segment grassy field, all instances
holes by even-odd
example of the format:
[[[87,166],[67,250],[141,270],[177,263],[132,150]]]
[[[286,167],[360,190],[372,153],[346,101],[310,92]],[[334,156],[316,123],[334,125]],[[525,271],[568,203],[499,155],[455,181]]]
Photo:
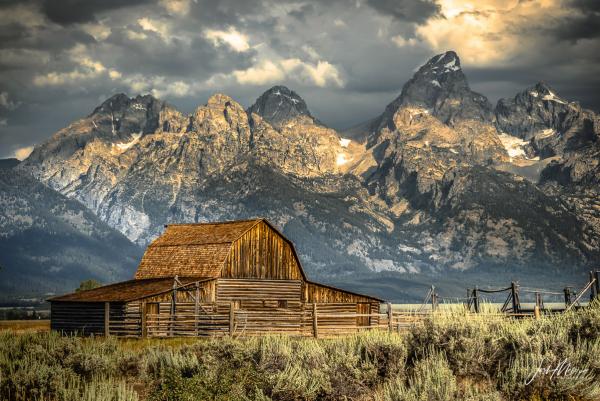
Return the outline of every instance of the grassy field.
[[[37,331],[50,331],[50,320],[0,320],[0,331],[9,330],[16,332]]]
[[[600,401],[600,304],[584,310],[534,319],[503,319],[494,314],[468,314],[461,308],[447,308],[429,318],[422,327],[416,327],[402,334],[379,331],[330,339],[294,338],[279,336],[242,339],[212,339],[130,340],[66,337],[49,332],[7,330],[0,332],[0,400],[174,401],[181,400],[315,401],[320,400],[393,401],[428,401],[577,400]]]

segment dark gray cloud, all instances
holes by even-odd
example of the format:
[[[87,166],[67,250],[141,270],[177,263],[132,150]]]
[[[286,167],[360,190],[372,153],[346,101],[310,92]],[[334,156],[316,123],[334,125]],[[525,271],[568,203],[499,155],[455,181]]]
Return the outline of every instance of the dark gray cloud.
[[[565,19],[558,24],[557,26],[550,29],[557,39],[576,42],[577,40],[584,39],[600,38],[600,14],[597,12],[591,12],[586,14]]]
[[[297,19],[302,22],[306,21],[306,18],[310,16],[310,15],[314,13],[315,9],[314,5],[312,4],[306,3],[308,4],[302,4],[298,9],[290,10],[289,15]]]
[[[61,25],[65,25],[95,21],[98,14],[112,10],[116,10],[138,4],[149,3],[154,3],[154,0],[41,0],[41,8],[45,15],[52,21]]]
[[[0,0],[0,96],[9,107],[0,106],[0,157],[10,156],[16,149],[39,143],[72,121],[88,114],[97,105],[116,92],[157,94],[185,112],[190,112],[215,92],[225,92],[247,107],[265,90],[275,84],[286,84],[304,97],[312,113],[332,127],[345,128],[376,116],[396,97],[415,69],[434,54],[448,49],[423,37],[422,29],[432,22],[448,21],[452,17],[434,0],[147,0],[119,1],[32,0],[28,2]],[[561,96],[596,110],[600,109],[599,2],[594,0],[573,0],[564,6],[568,12],[552,20],[528,24],[507,24],[506,35],[517,33],[532,42],[521,53],[511,54],[504,63],[476,63],[472,53],[461,62],[472,87],[495,101],[501,97],[507,97],[540,80],[550,83]],[[496,55],[505,51],[501,30],[487,35]],[[484,13],[469,11],[474,18],[485,17]],[[467,49],[452,48],[460,54]]]
[[[175,37],[165,41],[158,33],[145,31],[135,27],[125,26],[127,27],[114,29],[101,48],[97,53],[97,58],[109,65],[113,65],[120,73],[130,74],[137,73],[203,80],[218,72],[227,73],[236,69],[242,69],[250,67],[252,58],[255,53],[251,48],[245,52],[237,52],[227,47],[217,48],[202,36]],[[128,37],[128,32],[146,35],[150,39],[142,40],[136,40]],[[155,45],[148,45],[149,40]]]
[[[571,3],[571,7],[578,9],[584,12],[600,12],[600,3],[596,0],[573,0]]]
[[[559,40],[565,41],[576,42],[581,39],[592,39],[600,37],[600,1],[594,0],[572,0],[569,7],[575,12],[566,18],[562,18],[555,23],[543,29],[551,34],[551,35]]]
[[[384,15],[389,15],[401,21],[420,23],[424,22],[431,17],[439,15],[440,11],[440,6],[433,1],[427,0],[367,0],[369,5]]]

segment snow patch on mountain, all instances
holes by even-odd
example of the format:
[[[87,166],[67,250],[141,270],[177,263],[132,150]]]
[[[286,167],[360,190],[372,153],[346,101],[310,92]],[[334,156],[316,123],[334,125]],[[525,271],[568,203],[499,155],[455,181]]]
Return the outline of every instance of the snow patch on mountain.
[[[456,65],[456,60],[454,57],[453,59],[444,65],[444,72],[455,71],[460,70],[460,67]]]
[[[351,142],[351,140],[346,138],[340,138],[340,140],[339,142],[341,147],[347,148],[348,146]]]
[[[346,164],[349,161],[346,157],[347,155],[343,153],[338,153],[336,159],[336,165],[339,166]]]
[[[125,143],[116,143],[115,145],[121,152],[125,151],[133,146],[138,142],[142,135],[141,131],[138,133],[130,135],[134,138],[130,141]]]
[[[557,96],[552,91],[548,91],[550,92],[544,96],[543,97],[542,99],[544,100],[556,102],[562,104],[566,104],[566,102]]]
[[[525,147],[529,142],[520,138],[504,133],[500,133],[498,136],[502,144],[506,150],[508,154],[511,159],[516,158],[526,158]]]
[[[559,133],[555,130],[551,128],[549,128],[541,131],[535,135],[535,138],[539,140],[540,139],[548,138],[558,134]]]
[[[371,270],[375,272],[390,271],[405,273],[406,269],[398,263],[390,259],[371,258],[368,253],[369,249],[368,245],[363,240],[354,240],[346,249],[349,254],[357,257],[362,260],[365,265]]]

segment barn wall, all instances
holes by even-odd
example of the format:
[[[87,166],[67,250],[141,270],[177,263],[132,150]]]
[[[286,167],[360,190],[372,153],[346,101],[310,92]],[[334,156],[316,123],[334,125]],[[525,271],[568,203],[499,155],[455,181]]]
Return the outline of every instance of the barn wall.
[[[216,293],[215,288],[217,280],[210,280],[210,281],[199,282],[200,298],[199,302],[215,302],[215,295]],[[177,294],[177,302],[194,302],[193,296],[196,294],[195,284],[191,284],[184,288],[178,289]],[[168,291],[168,292],[151,297],[145,298],[144,301],[148,303],[161,302],[171,302],[172,291]]]
[[[371,298],[350,293],[345,291],[332,288],[322,285],[314,283],[304,282],[303,297],[305,302],[312,303],[355,303],[360,302],[373,303],[379,303],[379,302]]]
[[[76,333],[84,335],[88,335],[92,334],[99,335],[104,335],[104,303],[92,302],[87,303],[65,302],[51,302],[51,330],[67,333]]]
[[[221,277],[228,278],[259,278],[296,280],[303,279],[300,267],[289,244],[275,231],[262,221],[233,243],[231,251],[225,262],[224,268]]]
[[[248,304],[248,301],[267,302],[271,302],[286,301],[299,303],[301,300],[301,292],[302,282],[299,280],[285,280],[231,279],[218,279],[216,287],[217,302],[238,301],[244,301]]]

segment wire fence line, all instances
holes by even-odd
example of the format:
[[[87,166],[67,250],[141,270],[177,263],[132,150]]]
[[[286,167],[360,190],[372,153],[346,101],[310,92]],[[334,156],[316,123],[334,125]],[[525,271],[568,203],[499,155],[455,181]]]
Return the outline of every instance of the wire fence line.
[[[502,288],[480,288],[476,287],[467,289],[468,297],[458,297],[440,296],[433,285],[429,289],[422,304],[417,308],[416,312],[423,312],[431,306],[432,312],[437,309],[440,301],[445,302],[463,303],[466,309],[479,313],[481,301],[489,303],[490,299],[485,295],[508,293],[499,312],[520,315],[524,312],[533,314],[537,316],[543,312],[552,312],[567,311],[576,307],[581,307],[584,295],[589,292],[590,301],[600,297],[600,271],[590,271],[588,283],[579,291],[574,290],[576,286],[568,285],[561,291],[551,289],[520,286],[518,282],[511,282],[510,286]],[[546,308],[543,297],[556,297],[563,296],[564,308]],[[521,304],[520,294],[533,294],[535,299],[533,310]]]

